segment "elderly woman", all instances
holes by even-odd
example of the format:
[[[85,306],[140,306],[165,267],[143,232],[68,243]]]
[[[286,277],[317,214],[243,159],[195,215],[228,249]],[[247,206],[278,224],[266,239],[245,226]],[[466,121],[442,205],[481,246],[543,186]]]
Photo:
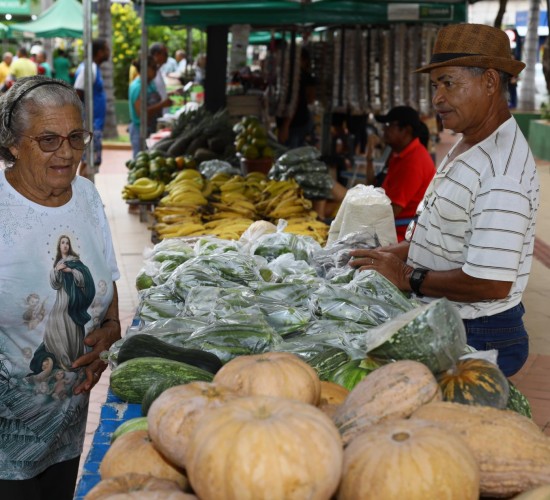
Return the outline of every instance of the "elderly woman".
[[[100,197],[92,182],[75,175],[84,150],[93,135],[83,128],[83,112],[80,99],[72,87],[63,81],[36,76],[18,80],[0,99],[0,157],[6,168],[0,172],[0,211],[1,217],[0,250],[0,438],[2,442],[0,464],[0,498],[43,499],[72,499],[83,445],[90,390],[97,382],[106,365],[99,357],[120,335],[117,291],[114,281],[119,278],[110,232]],[[32,294],[40,299],[43,313],[32,325],[24,319],[28,313],[26,299]],[[100,287],[100,324],[94,328],[89,309]],[[61,377],[63,371],[65,398],[55,397],[56,384]],[[47,370],[41,360],[51,360]],[[95,285],[103,282],[108,284],[107,289]]]

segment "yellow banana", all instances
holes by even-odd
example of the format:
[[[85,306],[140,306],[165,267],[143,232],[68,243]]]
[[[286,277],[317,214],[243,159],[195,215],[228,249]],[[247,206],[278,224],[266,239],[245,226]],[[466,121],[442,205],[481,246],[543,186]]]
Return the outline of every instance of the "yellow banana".
[[[150,201],[158,199],[164,192],[165,188],[165,184],[161,181],[159,181],[156,190],[150,192],[138,194],[139,199],[143,201]]]
[[[204,231],[204,227],[202,224],[192,223],[187,223],[182,225],[178,228],[177,233],[178,236],[186,236],[192,233],[194,233],[198,231]]]

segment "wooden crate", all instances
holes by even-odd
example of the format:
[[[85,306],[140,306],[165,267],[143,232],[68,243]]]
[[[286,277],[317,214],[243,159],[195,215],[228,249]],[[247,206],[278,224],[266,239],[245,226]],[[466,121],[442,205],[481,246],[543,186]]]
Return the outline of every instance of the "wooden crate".
[[[262,113],[262,95],[228,95],[226,98],[227,108],[228,112],[231,117],[254,116],[261,117]]]

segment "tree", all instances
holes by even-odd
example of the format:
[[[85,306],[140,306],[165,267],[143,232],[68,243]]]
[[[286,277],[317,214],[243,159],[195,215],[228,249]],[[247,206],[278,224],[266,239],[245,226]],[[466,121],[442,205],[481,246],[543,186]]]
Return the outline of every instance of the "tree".
[[[497,13],[497,15],[494,22],[494,27],[499,28],[503,27],[502,26],[502,22],[504,15],[506,11],[507,3],[508,0],[499,0],[499,9]]]
[[[529,4],[528,27],[525,39],[524,49],[524,60],[526,67],[522,75],[522,81],[521,92],[519,98],[519,109],[526,110],[535,110],[535,71],[538,47],[538,29],[540,9],[540,0],[530,0]]]
[[[104,129],[103,133],[105,138],[112,139],[118,137],[117,122],[116,121],[113,70],[113,65],[112,58],[101,64],[101,73],[103,78],[107,101],[107,109]],[[98,8],[97,13],[99,37],[108,41],[112,52],[113,49],[112,41],[111,0],[98,0]]]

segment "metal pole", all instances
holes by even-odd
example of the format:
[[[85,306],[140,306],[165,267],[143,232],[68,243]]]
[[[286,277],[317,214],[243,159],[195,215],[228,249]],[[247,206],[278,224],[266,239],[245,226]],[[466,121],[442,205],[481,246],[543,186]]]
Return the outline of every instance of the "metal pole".
[[[148,84],[147,79],[147,68],[148,46],[148,34],[147,27],[145,24],[145,0],[141,0],[141,10],[140,12],[142,24],[141,44],[140,65],[141,90],[140,93],[140,150],[146,150],[147,126],[147,88]]]
[[[83,0],[84,26],[83,25],[84,57],[84,93],[85,115],[85,122],[87,130],[93,131],[93,75],[92,66],[93,62],[92,53],[92,0]],[[91,141],[87,149],[87,163],[88,177],[93,183],[96,172],[96,167],[94,163],[94,150],[93,141]]]

